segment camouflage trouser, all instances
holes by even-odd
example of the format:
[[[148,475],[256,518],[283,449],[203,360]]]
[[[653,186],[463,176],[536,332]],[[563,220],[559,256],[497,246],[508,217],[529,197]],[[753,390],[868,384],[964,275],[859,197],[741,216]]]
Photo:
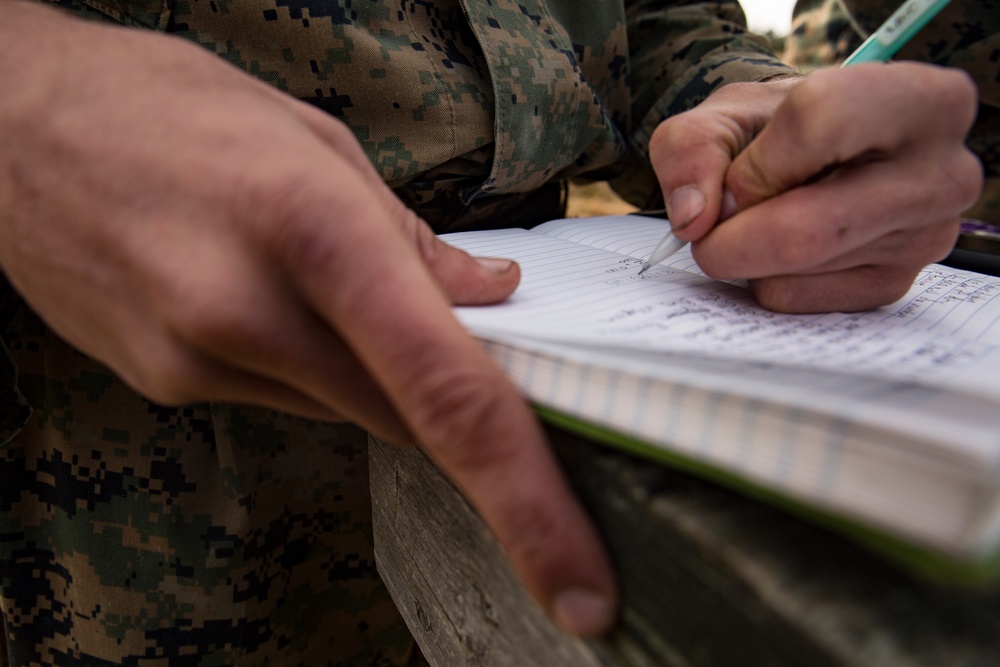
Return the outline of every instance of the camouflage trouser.
[[[263,409],[222,405],[164,408],[142,399],[97,363],[77,353],[52,334],[27,308],[16,309],[4,337],[20,373],[19,387],[34,412],[15,438],[0,446],[0,602],[9,665],[402,665],[410,659],[413,643],[376,572],[372,545],[366,434],[354,427],[314,422]]]

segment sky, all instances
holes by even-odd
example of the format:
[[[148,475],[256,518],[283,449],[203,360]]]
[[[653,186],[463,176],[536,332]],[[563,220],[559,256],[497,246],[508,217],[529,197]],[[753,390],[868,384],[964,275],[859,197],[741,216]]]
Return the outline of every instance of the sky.
[[[780,35],[787,34],[791,19],[791,15],[795,0],[740,0],[748,19],[749,27],[756,32],[765,32],[769,29]]]

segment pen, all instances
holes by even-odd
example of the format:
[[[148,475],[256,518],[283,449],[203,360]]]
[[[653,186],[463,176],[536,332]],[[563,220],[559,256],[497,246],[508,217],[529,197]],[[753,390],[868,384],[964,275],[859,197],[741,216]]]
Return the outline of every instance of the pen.
[[[673,255],[686,245],[687,242],[680,240],[669,230],[650,255],[640,270],[638,275],[642,275],[648,269]]]
[[[951,0],[908,0],[894,13],[857,49],[842,63],[842,67],[860,63],[886,61],[894,54],[948,4]]]
[[[907,0],[859,47],[842,63],[842,67],[867,62],[884,62],[894,54],[948,4],[951,0]],[[656,264],[660,263],[684,247],[687,243],[675,237],[669,230],[643,265],[639,272],[639,276]]]

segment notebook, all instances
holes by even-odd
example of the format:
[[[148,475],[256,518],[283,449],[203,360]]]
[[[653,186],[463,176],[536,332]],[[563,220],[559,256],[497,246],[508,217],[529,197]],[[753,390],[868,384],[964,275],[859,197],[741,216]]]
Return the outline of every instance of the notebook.
[[[1000,576],[1000,278],[934,265],[925,267],[906,296],[892,305],[860,314],[782,315],[760,308],[742,281],[720,282],[704,276],[686,249],[639,277],[639,268],[668,228],[666,220],[628,215],[551,221],[531,230],[512,229],[446,234],[440,238],[475,255],[515,258],[521,265],[522,283],[507,301],[492,306],[454,308],[454,312],[544,418],[596,440],[706,476],[830,525],[925,573],[958,582],[986,583]]]

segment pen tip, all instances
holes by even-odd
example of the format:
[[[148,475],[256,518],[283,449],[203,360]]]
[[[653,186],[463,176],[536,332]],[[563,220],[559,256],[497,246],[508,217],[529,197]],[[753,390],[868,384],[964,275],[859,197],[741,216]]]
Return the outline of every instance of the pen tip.
[[[650,265],[648,262],[643,264],[643,265],[638,273],[641,276],[649,267],[650,269]]]

